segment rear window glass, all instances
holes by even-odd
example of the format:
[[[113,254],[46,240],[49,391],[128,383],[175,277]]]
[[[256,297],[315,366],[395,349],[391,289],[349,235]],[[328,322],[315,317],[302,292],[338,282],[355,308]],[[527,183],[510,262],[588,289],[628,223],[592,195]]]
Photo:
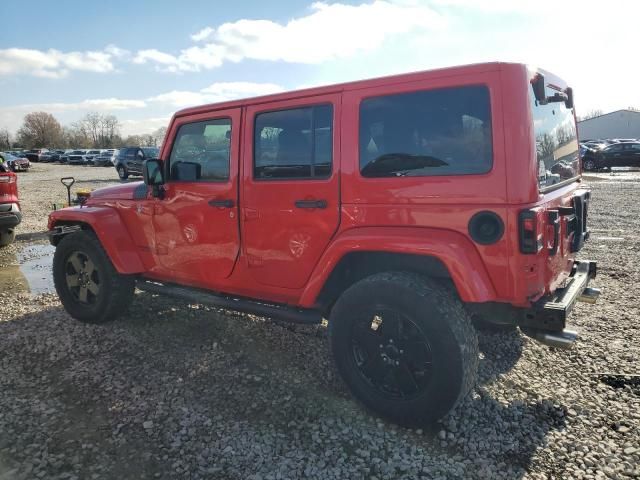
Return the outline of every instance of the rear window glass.
[[[577,177],[579,173],[579,148],[573,110],[567,108],[563,102],[552,102],[544,104],[539,103],[535,98],[533,87],[529,87],[529,92],[536,147],[536,156],[538,164],[538,183],[541,191],[552,188],[556,185]],[[556,92],[547,88],[547,96],[551,96]]]
[[[331,104],[269,112],[258,114],[255,121],[254,152],[254,179],[278,179],[295,178],[300,179],[327,178],[331,175],[332,153],[332,115],[333,109]]]
[[[421,176],[480,174],[488,172],[492,166],[492,135],[489,90],[484,86],[468,86],[464,87],[420,91],[370,98],[362,101],[360,108],[360,130],[359,134],[360,172],[365,177]]]

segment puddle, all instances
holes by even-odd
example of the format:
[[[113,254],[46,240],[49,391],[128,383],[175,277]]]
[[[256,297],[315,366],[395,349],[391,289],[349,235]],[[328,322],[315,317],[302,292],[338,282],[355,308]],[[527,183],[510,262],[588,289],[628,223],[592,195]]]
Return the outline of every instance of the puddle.
[[[52,293],[55,291],[53,283],[52,272],[52,264],[55,247],[47,244],[26,245],[14,258],[11,265],[0,267],[0,292],[30,293],[34,295],[45,293]]]

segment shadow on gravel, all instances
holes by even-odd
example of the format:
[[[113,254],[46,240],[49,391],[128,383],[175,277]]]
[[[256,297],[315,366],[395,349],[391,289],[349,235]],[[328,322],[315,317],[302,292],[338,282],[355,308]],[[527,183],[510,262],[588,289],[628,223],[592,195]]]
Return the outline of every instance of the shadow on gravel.
[[[0,478],[10,472],[9,478],[30,478],[44,470],[47,479],[68,472],[85,479],[97,472],[104,478],[138,478],[158,472],[186,473],[211,467],[240,468],[240,473],[228,478],[244,478],[265,462],[289,462],[290,455],[302,455],[306,464],[322,461],[316,450],[337,448],[346,453],[346,464],[361,465],[361,449],[379,457],[382,464],[370,464],[372,474],[394,478],[404,472],[401,462],[384,451],[404,449],[411,460],[431,472],[433,463],[460,465],[456,478],[496,478],[495,471],[507,479],[524,477],[534,453],[544,446],[547,432],[564,428],[564,408],[543,399],[523,401],[510,398],[512,385],[504,384],[504,395],[496,395],[493,387],[520,357],[524,342],[516,332],[480,336],[481,356],[478,388],[441,425],[421,435],[385,423],[356,405],[333,370],[324,326],[293,326],[235,313],[175,303],[169,299],[142,294],[136,297],[128,317],[106,325],[85,325],[74,321],[48,296],[45,309],[0,323]],[[230,462],[229,447],[241,453]]]

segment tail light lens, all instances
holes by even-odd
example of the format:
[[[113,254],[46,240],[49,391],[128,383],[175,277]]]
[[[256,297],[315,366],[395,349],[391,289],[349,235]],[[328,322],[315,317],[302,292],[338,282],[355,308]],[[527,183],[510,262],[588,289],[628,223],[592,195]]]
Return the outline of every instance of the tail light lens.
[[[16,178],[15,175],[7,174],[3,174],[5,175],[0,174],[0,183],[14,183],[16,182]]]
[[[534,210],[522,210],[519,215],[519,236],[520,252],[524,254],[537,254],[542,248],[542,235],[538,235],[538,229],[537,212]]]

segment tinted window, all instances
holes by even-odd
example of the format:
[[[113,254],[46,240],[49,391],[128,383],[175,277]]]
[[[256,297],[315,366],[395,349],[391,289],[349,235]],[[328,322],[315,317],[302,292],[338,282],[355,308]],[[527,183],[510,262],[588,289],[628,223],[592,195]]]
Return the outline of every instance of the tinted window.
[[[254,179],[301,178],[327,178],[331,175],[332,153],[332,117],[333,109],[331,105],[317,106],[263,113],[256,115],[254,135]]]
[[[185,181],[220,181],[229,179],[231,124],[231,119],[227,118],[209,120],[182,125],[178,130],[169,159],[171,179]]]
[[[413,92],[366,99],[360,104],[360,127],[359,142],[361,175],[368,177],[417,176],[479,174],[488,172],[492,165],[492,144],[489,93],[487,88],[482,86],[462,87]]]

